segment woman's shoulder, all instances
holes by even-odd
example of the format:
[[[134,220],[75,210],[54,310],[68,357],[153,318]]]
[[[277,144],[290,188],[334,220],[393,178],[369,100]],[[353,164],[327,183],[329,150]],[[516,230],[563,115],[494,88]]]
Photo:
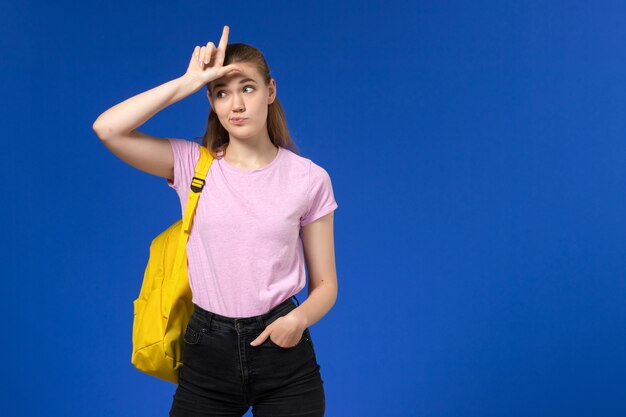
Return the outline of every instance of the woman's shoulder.
[[[286,159],[290,160],[293,164],[307,171],[314,175],[327,175],[327,172],[325,168],[310,158],[296,153],[288,149],[283,148],[287,157]]]
[[[199,152],[199,150],[202,145],[196,141],[187,139],[175,138],[167,138],[173,148],[177,148],[178,150],[186,152]]]
[[[298,163],[304,166],[315,165],[319,167],[322,167],[316,163],[313,159],[308,157],[304,155],[299,154],[287,148],[283,147],[281,147],[288,159],[290,159],[296,163]]]
[[[283,154],[284,160],[289,164],[291,168],[298,169],[308,170],[312,163],[311,159],[298,154],[291,150],[285,147],[281,147],[281,151]]]

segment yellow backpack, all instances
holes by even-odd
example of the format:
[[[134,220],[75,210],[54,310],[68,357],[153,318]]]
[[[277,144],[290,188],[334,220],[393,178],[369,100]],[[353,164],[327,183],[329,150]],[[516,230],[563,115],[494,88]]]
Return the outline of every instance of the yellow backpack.
[[[191,189],[183,218],[173,224],[151,241],[149,258],[139,296],[133,302],[134,310],[131,363],[140,371],[176,384],[182,364],[183,337],[190,317],[193,312],[192,295],[188,279],[186,246],[199,197],[205,183],[205,178],[214,159],[206,147],[200,145],[200,157],[195,169],[195,174],[191,182]]]

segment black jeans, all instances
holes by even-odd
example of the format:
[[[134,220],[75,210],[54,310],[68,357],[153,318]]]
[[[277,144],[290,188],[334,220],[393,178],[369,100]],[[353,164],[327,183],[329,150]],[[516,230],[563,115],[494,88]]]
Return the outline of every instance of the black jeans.
[[[325,395],[321,376],[309,330],[305,329],[302,337],[296,346],[286,348],[278,346],[268,337],[261,345],[251,346],[250,342],[260,335],[267,325],[297,308],[290,297],[264,315],[245,318],[230,318],[207,311],[195,305],[185,333],[182,357],[183,364],[169,416],[174,417],[192,416],[197,417],[243,416],[251,406],[254,417],[284,417],[288,416],[311,417],[323,416],[325,411]]]

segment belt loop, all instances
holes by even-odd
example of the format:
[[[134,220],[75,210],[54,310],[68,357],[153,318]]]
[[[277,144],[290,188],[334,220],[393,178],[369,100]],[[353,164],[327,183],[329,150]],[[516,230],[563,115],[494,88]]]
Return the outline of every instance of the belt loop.
[[[263,328],[267,327],[267,323],[269,320],[271,316],[271,311],[273,310],[271,310],[266,313],[262,315],[258,316],[258,322]]]
[[[211,327],[212,321],[214,314],[212,312],[208,312],[207,323],[208,321],[208,328],[207,330],[210,334],[211,330]]]

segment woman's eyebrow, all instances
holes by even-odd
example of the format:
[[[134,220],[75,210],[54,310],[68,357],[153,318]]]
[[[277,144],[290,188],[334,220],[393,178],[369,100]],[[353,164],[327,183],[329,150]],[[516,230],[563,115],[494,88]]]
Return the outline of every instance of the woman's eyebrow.
[[[243,78],[239,83],[239,84],[243,84],[243,83],[251,81],[255,83],[256,83],[256,81],[250,78]],[[222,87],[227,85],[223,83],[221,83],[216,85],[212,88],[217,88]]]

